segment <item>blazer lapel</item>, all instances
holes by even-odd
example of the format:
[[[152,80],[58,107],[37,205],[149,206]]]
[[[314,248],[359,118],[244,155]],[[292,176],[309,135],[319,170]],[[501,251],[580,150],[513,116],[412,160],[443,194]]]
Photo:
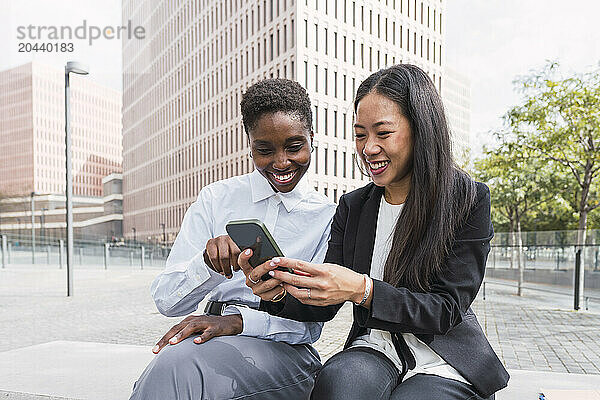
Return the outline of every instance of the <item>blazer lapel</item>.
[[[356,238],[354,252],[353,266],[356,271],[360,273],[364,273],[368,274],[370,272],[371,260],[373,252],[378,214],[381,198],[384,188],[373,185],[372,190],[366,195],[366,199],[361,208],[356,229]]]

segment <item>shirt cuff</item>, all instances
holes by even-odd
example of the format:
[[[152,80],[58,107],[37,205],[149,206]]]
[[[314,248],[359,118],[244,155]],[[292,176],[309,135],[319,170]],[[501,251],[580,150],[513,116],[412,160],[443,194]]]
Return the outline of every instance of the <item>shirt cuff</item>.
[[[211,278],[220,278],[225,279],[223,276],[214,271],[206,264],[204,260],[203,253],[198,253],[190,262],[186,272],[187,277],[192,288],[198,287],[206,282]]]
[[[267,319],[268,315],[263,312],[246,307],[231,305],[226,307],[222,314],[223,315],[228,315],[241,314],[243,323],[243,329],[240,335],[261,338],[266,336]]]

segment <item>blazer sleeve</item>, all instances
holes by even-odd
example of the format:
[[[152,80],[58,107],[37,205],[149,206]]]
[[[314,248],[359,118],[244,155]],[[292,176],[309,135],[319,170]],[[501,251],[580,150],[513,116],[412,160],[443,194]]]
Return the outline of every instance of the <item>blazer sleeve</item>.
[[[466,221],[458,230],[443,269],[432,285],[430,292],[424,293],[414,292],[402,287],[396,287],[379,280],[374,280],[371,308],[355,307],[355,317],[359,326],[397,332],[419,334],[430,334],[443,335],[461,322],[464,315],[476,296],[484,276],[487,257],[493,235],[490,213],[490,191],[484,184],[478,183],[476,200]]]
[[[333,319],[343,303],[334,305],[324,306],[305,305],[291,295],[286,295],[282,301],[278,302],[273,302],[261,300],[259,309],[267,312],[272,315],[304,322],[311,321],[324,322]],[[345,194],[340,199],[331,227],[331,233],[327,251],[324,262],[343,265],[343,245],[345,228],[348,214],[348,207],[345,201]]]

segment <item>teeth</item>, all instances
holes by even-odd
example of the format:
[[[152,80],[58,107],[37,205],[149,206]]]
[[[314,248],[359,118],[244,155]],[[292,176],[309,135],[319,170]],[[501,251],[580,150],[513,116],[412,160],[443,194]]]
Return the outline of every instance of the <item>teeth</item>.
[[[373,163],[369,162],[371,168],[375,170],[381,168],[389,163],[389,161],[381,161],[383,162],[379,162]]]
[[[273,173],[273,176],[279,181],[287,181],[291,179],[295,174],[295,171],[290,173],[284,174],[277,174]]]

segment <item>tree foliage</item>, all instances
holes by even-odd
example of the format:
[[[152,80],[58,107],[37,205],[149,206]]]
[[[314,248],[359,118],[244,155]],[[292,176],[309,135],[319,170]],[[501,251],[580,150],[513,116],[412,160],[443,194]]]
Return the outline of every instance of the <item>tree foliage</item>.
[[[507,120],[512,132],[516,133],[516,139],[531,151],[534,158],[546,161],[558,172],[563,172],[570,176],[571,183],[568,191],[562,193],[562,198],[574,208],[578,216],[578,229],[582,232],[584,240],[588,214],[600,205],[599,197],[598,174],[600,170],[600,72],[597,68],[588,72],[561,78],[557,63],[549,63],[546,67],[518,80],[523,96],[523,104],[514,107],[507,113]]]

